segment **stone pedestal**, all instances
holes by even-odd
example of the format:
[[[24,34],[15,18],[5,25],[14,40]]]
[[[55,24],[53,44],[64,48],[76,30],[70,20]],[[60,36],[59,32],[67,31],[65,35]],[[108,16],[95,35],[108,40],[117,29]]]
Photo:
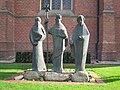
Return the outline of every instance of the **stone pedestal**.
[[[76,82],[86,82],[90,81],[90,76],[89,78],[88,72],[84,71],[80,71],[75,73],[74,73],[71,78],[71,81]]]
[[[50,72],[44,72],[30,71],[26,71],[25,73],[24,71],[23,78],[24,79],[28,80],[43,81],[57,81],[61,82],[62,81],[63,82],[64,81],[68,82],[66,81],[77,82],[88,82],[92,80],[89,80],[93,77],[91,76],[90,76],[88,72],[84,71],[80,71],[75,73],[64,73]]]
[[[44,72],[31,71],[26,71],[24,74],[24,79],[30,80],[43,81]]]
[[[62,73],[50,72],[46,72],[44,78],[46,81],[66,81],[70,80],[70,76],[71,75]]]

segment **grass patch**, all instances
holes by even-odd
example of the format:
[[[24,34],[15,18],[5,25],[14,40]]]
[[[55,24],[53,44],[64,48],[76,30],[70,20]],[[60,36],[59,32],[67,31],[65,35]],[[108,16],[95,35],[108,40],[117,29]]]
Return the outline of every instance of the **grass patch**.
[[[21,63],[23,64],[0,64],[0,90],[120,90],[120,65],[92,65],[90,64],[86,66],[86,68],[87,70],[96,72],[100,77],[101,75],[102,80],[103,80],[107,83],[105,84],[96,84],[92,85],[86,84],[71,84],[73,85],[65,84],[51,84],[45,83],[47,84],[40,83],[24,82],[4,82],[4,79],[8,77],[17,72],[20,72],[24,70],[29,69],[31,68],[31,64],[25,64]],[[69,69],[74,69],[75,66],[72,64],[66,64],[65,63],[64,68]],[[49,68],[53,67],[52,66],[50,63]]]
[[[20,72],[27,69],[31,68],[31,64],[0,64],[0,80],[4,80],[5,78],[9,77],[13,74],[16,74],[14,73]]]

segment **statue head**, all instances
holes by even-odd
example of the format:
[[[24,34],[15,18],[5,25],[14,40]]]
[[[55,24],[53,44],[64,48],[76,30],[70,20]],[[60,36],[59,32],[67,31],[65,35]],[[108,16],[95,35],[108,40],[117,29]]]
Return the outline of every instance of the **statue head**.
[[[34,25],[38,27],[38,26],[41,22],[41,18],[40,17],[36,17],[35,20],[35,21]]]
[[[57,13],[56,18],[55,20],[58,25],[60,21],[61,23],[62,17],[59,13],[58,15]]]
[[[35,20],[35,22],[40,22],[41,24],[41,18],[40,17],[36,17]]]
[[[77,20],[78,24],[83,25],[85,20],[85,17],[83,15],[79,15],[77,18]]]

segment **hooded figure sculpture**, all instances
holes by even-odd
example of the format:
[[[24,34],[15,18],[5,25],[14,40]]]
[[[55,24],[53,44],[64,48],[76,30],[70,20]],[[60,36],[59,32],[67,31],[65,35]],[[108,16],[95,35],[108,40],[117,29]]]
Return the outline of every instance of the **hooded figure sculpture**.
[[[46,71],[46,68],[43,55],[43,51],[42,42],[46,37],[46,33],[44,28],[41,23],[41,18],[40,17],[36,17],[35,20],[35,21],[34,25],[33,25],[29,35],[30,40],[33,46],[32,59],[32,70],[35,71]]]
[[[75,58],[75,69],[76,73],[78,71],[85,71],[85,66],[87,53],[89,40],[90,34],[84,22],[85,20],[84,16],[83,15],[79,15],[77,19],[78,24],[76,26],[71,34],[70,39],[70,43],[71,49],[72,57]]]
[[[52,26],[54,27],[51,27],[49,31],[47,32],[52,35],[53,39],[53,71],[56,72],[62,72],[63,70],[63,53],[68,43],[68,38],[67,31],[65,27],[62,23],[61,20],[62,20],[62,16],[59,14],[57,15],[56,16],[56,20],[55,18],[56,23]]]

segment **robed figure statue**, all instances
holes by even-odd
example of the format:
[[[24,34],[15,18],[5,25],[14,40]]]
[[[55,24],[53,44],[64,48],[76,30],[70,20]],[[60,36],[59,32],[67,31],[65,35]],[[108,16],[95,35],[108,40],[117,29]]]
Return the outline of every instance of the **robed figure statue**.
[[[36,17],[35,20],[35,21],[34,25],[33,25],[29,35],[30,40],[33,46],[32,57],[32,70],[35,71],[46,71],[46,66],[44,60],[43,54],[43,50],[42,43],[43,41],[46,37],[46,33],[44,28],[41,23],[41,18],[40,17]]]
[[[85,22],[84,24],[85,19],[83,15],[79,15],[77,19],[78,24],[76,25],[72,33],[71,32],[70,40],[71,52],[74,59],[75,57],[75,69],[76,73],[78,71],[85,71],[86,58],[88,49],[88,46],[90,34],[87,27],[86,28]]]
[[[56,15],[55,24],[50,28],[51,29],[47,32],[52,35],[53,41],[53,58],[52,56],[53,62],[53,69],[51,69],[55,72],[63,72],[63,55],[64,51],[68,44],[68,36],[67,31],[65,27],[62,23],[61,20],[62,20],[62,16],[59,14]]]

